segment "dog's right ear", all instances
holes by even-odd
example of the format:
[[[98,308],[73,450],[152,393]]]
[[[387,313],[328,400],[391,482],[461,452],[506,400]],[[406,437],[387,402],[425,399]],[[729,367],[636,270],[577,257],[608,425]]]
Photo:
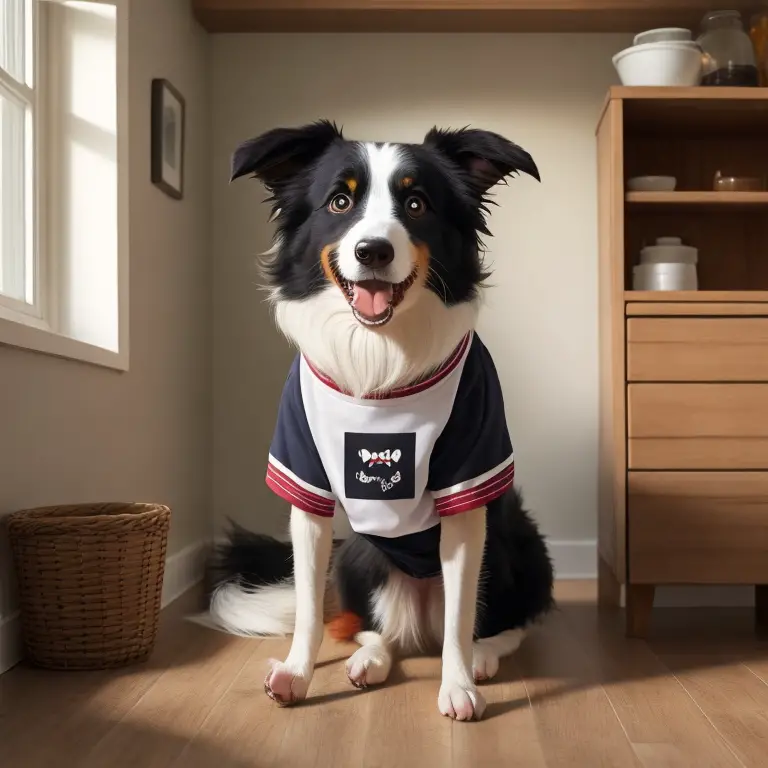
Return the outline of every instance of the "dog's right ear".
[[[245,142],[238,146],[233,155],[230,182],[244,175],[252,174],[263,182],[269,189],[278,186],[302,171],[315,160],[335,141],[343,138],[341,132],[333,122],[322,120],[297,128],[277,128]]]

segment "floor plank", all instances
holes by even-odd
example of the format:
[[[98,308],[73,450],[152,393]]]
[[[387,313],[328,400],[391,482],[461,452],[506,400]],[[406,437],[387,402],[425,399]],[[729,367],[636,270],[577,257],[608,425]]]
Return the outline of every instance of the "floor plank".
[[[205,663],[181,663],[164,672],[149,690],[101,740],[79,765],[83,768],[136,768],[168,768],[198,731],[212,709],[232,684],[233,680],[256,649],[254,642],[248,639],[231,637],[192,625],[188,632],[191,637],[200,636],[199,645],[206,659]],[[136,739],[136,732],[142,733],[142,738]]]
[[[439,715],[436,702],[440,678],[440,658],[415,658],[398,661],[386,686],[364,691],[353,690],[345,677],[344,662],[355,646],[325,640],[308,701],[296,708],[280,709],[262,692],[269,659],[285,657],[291,641],[235,638],[183,621],[182,602],[164,611],[156,650],[148,664],[114,671],[57,673],[21,666],[0,678],[0,764],[15,768],[207,768],[399,768],[418,764],[427,768],[594,768],[704,768],[765,765],[768,741],[768,644],[754,637],[750,609],[656,610],[649,641],[626,639],[620,612],[597,611],[595,584],[558,584],[560,608],[528,637],[513,658],[504,661],[497,679],[482,688],[489,706],[481,723],[454,723]]]
[[[530,697],[539,740],[548,768],[582,768],[586,766],[601,766],[621,768],[640,765],[593,667],[587,661],[570,629],[561,616],[555,614],[526,640],[517,654]]]
[[[706,655],[667,656],[661,657],[709,720],[712,725],[729,744],[744,766],[751,768],[763,768],[768,761],[768,685],[737,660],[726,661],[721,656],[713,657]]]
[[[725,740],[718,734],[681,685],[644,641],[628,639],[623,634],[624,624],[620,612],[603,612],[598,614],[578,606],[564,608],[564,618],[572,627],[589,664],[593,666],[640,762],[647,768],[690,768],[693,764],[699,768],[737,768],[740,763]]]

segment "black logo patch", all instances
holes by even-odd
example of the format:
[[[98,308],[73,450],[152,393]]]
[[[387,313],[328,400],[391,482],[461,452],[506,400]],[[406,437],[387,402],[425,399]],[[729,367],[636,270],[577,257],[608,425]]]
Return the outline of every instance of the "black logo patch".
[[[345,437],[344,456],[345,490],[346,497],[352,499],[383,500],[410,499],[415,498],[415,433],[379,433],[371,434],[346,432]]]

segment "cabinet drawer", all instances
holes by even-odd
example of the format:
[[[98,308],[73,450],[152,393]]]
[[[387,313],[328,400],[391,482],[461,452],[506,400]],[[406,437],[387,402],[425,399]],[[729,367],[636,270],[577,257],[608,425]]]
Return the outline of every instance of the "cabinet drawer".
[[[628,542],[630,579],[634,582],[663,584],[688,583],[756,584],[768,582],[768,472],[630,472],[628,480]]]
[[[631,381],[768,381],[768,317],[720,317],[716,318],[660,317],[656,318],[630,318],[627,322],[627,377]]]
[[[768,469],[768,384],[676,384],[639,383],[628,385],[628,460],[630,469]]]

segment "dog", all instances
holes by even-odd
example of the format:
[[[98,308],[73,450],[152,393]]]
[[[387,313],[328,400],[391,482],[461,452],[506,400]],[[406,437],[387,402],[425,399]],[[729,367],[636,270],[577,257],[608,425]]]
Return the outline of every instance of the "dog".
[[[524,149],[496,133],[476,129],[430,130],[421,144],[370,143],[347,140],[333,122],[323,120],[299,127],[277,128],[241,144],[233,154],[231,180],[253,175],[268,189],[277,234],[263,264],[277,326],[298,351],[283,387],[265,481],[290,506],[290,545],[234,526],[212,562],[209,620],[222,630],[245,635],[294,635],[287,659],[273,663],[265,681],[266,694],[283,706],[306,698],[323,633],[328,581],[359,647],[345,665],[350,682],[358,688],[385,683],[395,656],[442,649],[442,679],[438,696],[439,712],[456,720],[480,719],[486,706],[477,684],[496,675],[500,659],[517,649],[527,628],[553,608],[553,570],[546,544],[514,485],[514,458],[499,380],[491,356],[474,330],[487,274],[482,255],[491,187],[522,172],[540,181],[536,163]],[[343,509],[354,532],[333,552],[332,516]]]

